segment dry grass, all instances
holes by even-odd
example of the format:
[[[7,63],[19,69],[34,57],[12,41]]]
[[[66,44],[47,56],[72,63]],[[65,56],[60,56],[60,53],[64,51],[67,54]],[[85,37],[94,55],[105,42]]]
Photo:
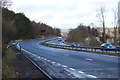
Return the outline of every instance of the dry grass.
[[[7,49],[9,50],[6,50],[4,54],[5,54],[2,60],[2,64],[3,62],[2,67],[2,74],[3,78],[16,78],[15,72],[14,69],[13,64],[12,64],[14,59],[16,58],[15,55],[15,53],[14,55],[12,49]]]

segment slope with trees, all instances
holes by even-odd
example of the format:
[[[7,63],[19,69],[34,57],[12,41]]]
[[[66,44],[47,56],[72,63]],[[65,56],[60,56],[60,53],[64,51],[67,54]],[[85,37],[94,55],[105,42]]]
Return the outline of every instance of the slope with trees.
[[[24,14],[20,13],[15,14],[13,11],[10,11],[6,8],[2,8],[2,28],[3,42],[6,43],[7,43],[12,40],[24,38],[32,37],[32,33],[33,35],[32,30],[32,26],[31,22]]]
[[[2,38],[3,52],[4,54],[4,49],[6,48],[5,44],[7,44],[11,41],[13,40],[24,39],[28,39],[39,38],[37,37],[41,38],[43,36],[60,36],[60,30],[56,28],[52,28],[52,27],[46,24],[42,23],[31,22],[23,13],[16,13],[7,9],[8,8],[2,8]]]
[[[42,23],[38,22],[40,23],[36,23],[35,21],[32,21],[33,31],[34,36],[38,37],[41,36],[60,36],[61,34],[60,33],[60,29],[56,28],[52,28],[52,27],[46,24]]]
[[[7,43],[12,40],[21,39],[28,39],[33,38],[37,36],[42,36],[43,34],[42,30],[43,31],[44,29],[45,33],[44,31],[44,36],[49,36],[47,35],[51,36],[49,35],[54,36],[60,36],[60,30],[56,28],[52,28],[52,27],[46,24],[42,23],[37,23],[33,21],[32,22],[22,13],[16,13],[16,14],[12,11],[11,11],[6,8],[2,8],[2,15],[3,13],[2,18],[2,28],[3,26],[2,30],[3,34],[2,33],[3,37],[3,42]]]

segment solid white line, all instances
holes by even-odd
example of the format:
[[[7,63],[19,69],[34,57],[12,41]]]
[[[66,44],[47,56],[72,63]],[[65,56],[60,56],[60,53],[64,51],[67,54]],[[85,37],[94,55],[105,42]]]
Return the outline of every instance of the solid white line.
[[[34,53],[33,56],[36,56]]]
[[[117,58],[118,56],[106,55],[99,55],[101,56],[112,57]]]

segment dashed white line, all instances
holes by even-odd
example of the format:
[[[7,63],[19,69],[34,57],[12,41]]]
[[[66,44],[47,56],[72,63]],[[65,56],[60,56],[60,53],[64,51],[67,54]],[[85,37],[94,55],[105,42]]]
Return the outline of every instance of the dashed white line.
[[[50,62],[52,61],[48,60],[46,61]]]
[[[83,74],[85,72],[79,71],[78,72]]]
[[[93,59],[88,58],[84,58],[89,61],[93,61]]]
[[[58,63],[54,62],[55,61],[47,60],[46,58],[42,57],[39,56],[39,57],[37,55],[33,54],[30,52],[24,49],[21,49],[24,51],[31,54],[31,55],[36,56],[37,56],[37,57],[47,61],[52,63],[55,64],[59,65],[60,66],[62,64]],[[98,78],[96,76],[92,75],[87,74],[89,75],[86,76],[93,78]],[[76,70],[73,68],[68,68],[73,71],[77,71],[78,70]],[[80,74],[86,74],[84,72],[80,71],[78,71]],[[93,60],[89,58],[85,58],[86,60],[93,61]],[[63,66],[61,67],[66,67],[67,69],[67,66],[66,65],[62,65]],[[18,44],[17,46],[19,47]],[[38,59],[33,59],[36,60]],[[70,75],[70,74],[69,73],[69,75]],[[74,76],[74,78],[75,78],[75,77]]]
[[[72,70],[74,70],[76,69],[70,68],[68,69]]]
[[[45,62],[47,59],[44,58]]]
[[[68,66],[65,65],[63,65],[61,66],[66,68]]]
[[[56,64],[60,66],[62,64],[58,63]]]
[[[56,62],[52,61],[53,64],[56,64],[54,63]]]
[[[96,76],[90,75],[86,75],[89,77],[94,78],[98,78]]]

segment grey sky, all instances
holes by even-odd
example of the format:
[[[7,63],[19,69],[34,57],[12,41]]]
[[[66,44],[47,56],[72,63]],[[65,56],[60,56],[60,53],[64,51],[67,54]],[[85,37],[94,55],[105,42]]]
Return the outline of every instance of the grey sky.
[[[21,12],[25,14],[31,21],[42,22],[47,24],[53,27],[62,28],[64,29],[75,28],[81,23],[86,24],[84,25],[88,25],[92,23],[93,23],[98,26],[100,26],[96,18],[97,10],[101,6],[105,6],[106,8],[106,26],[108,27],[112,27],[113,15],[113,8],[118,5],[117,4],[118,0],[13,0],[13,4],[12,7],[8,8],[10,9],[16,12],[16,13]]]

